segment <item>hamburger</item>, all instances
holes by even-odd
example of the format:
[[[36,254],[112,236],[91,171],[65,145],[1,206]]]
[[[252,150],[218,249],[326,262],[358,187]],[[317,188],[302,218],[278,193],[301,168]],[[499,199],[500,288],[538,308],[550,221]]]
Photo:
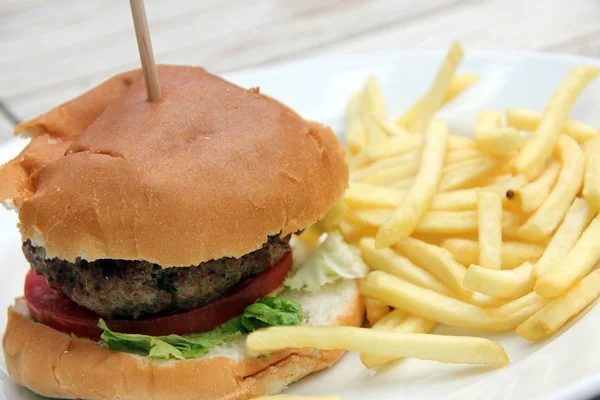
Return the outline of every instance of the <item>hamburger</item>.
[[[248,333],[266,326],[310,324],[362,325],[363,311],[356,280],[327,280],[307,291],[295,277],[293,289],[282,284],[302,267],[293,261],[291,236],[319,221],[341,196],[349,180],[343,149],[329,128],[301,118],[289,108],[255,89],[246,90],[196,67],[160,65],[158,69],[162,94],[160,101],[147,102],[142,72],[138,69],[117,75],[78,97],[16,127],[15,134],[31,136],[31,141],[17,157],[0,167],[0,202],[18,213],[23,253],[31,267],[25,280],[24,295],[9,308],[3,348],[8,373],[15,382],[45,396],[56,398],[112,399],[245,399],[281,391],[290,383],[335,363],[343,354],[338,350],[289,349],[254,358],[244,355],[244,338]]]

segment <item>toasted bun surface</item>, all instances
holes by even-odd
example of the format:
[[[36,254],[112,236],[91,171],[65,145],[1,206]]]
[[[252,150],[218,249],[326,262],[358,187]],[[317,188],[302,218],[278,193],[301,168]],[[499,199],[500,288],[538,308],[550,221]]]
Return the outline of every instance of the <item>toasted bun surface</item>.
[[[42,324],[36,324],[14,309],[19,307],[19,299],[16,307],[8,309],[8,322],[3,342],[4,353],[9,374],[15,382],[45,396],[60,398],[106,399],[221,399],[236,400],[277,393],[285,389],[287,385],[313,372],[329,367],[343,355],[341,350],[317,351],[310,349],[296,349],[280,351],[267,356],[249,359],[243,358],[243,340],[234,348],[213,350],[205,359],[161,362],[120,352],[114,352],[87,339],[77,339]],[[363,320],[364,310],[356,281],[347,281],[333,285],[316,294],[301,294],[295,298],[301,302],[311,323],[319,324],[324,323],[353,326],[360,326]]]
[[[92,260],[104,258],[148,260],[164,267],[196,265],[211,259],[242,256],[262,246],[269,235],[290,233],[306,227],[318,220],[334,203],[347,185],[348,175],[342,148],[330,129],[304,120],[287,107],[253,90],[245,90],[196,67],[163,66],[158,67],[162,94],[160,102],[147,103],[143,79],[140,70],[118,75],[77,98],[17,127],[15,132],[33,134],[32,142],[20,155],[0,169],[0,201],[11,202],[18,208],[23,239],[45,247],[48,258],[57,257],[73,262],[78,257]]]

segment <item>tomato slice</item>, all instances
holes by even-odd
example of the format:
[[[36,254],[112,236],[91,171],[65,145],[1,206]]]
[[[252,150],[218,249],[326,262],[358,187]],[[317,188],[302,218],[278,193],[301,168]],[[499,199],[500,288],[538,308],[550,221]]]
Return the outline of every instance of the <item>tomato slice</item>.
[[[108,327],[115,332],[146,334],[154,336],[195,333],[212,329],[241,314],[246,307],[275,290],[281,285],[292,266],[292,255],[289,251],[274,267],[259,275],[248,278],[234,286],[223,296],[210,304],[191,310],[141,319],[105,319]],[[35,270],[30,270],[26,278],[25,287],[25,296],[32,319],[63,332],[97,340],[103,332],[97,326],[100,316],[70,300],[62,291],[57,291],[49,287],[44,277],[36,274]]]

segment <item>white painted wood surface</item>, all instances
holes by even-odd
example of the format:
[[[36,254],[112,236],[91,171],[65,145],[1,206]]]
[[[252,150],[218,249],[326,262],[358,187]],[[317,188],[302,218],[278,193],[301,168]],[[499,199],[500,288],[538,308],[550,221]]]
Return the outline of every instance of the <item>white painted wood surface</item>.
[[[510,49],[574,53],[600,57],[600,0],[245,0],[145,0],[157,62],[205,65],[212,72],[221,72],[293,59],[373,50],[419,48],[445,48],[452,39],[459,39],[467,48]],[[123,0],[0,0],[0,101],[19,119],[30,118],[82,92],[118,71],[137,67],[139,62],[128,3]],[[0,141],[7,139],[10,122],[0,114]]]

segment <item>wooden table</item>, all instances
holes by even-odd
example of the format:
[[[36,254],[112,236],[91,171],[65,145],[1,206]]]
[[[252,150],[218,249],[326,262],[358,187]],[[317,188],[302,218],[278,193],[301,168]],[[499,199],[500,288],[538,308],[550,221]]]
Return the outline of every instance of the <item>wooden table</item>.
[[[214,72],[221,72],[319,55],[406,48],[446,48],[452,39],[458,39],[468,48],[492,48],[574,53],[600,57],[600,0],[252,0],[145,0],[157,62],[199,64]],[[139,62],[128,3],[124,0],[1,0],[0,8],[0,141],[8,139],[14,121],[30,118],[78,94],[118,71],[137,67]]]

